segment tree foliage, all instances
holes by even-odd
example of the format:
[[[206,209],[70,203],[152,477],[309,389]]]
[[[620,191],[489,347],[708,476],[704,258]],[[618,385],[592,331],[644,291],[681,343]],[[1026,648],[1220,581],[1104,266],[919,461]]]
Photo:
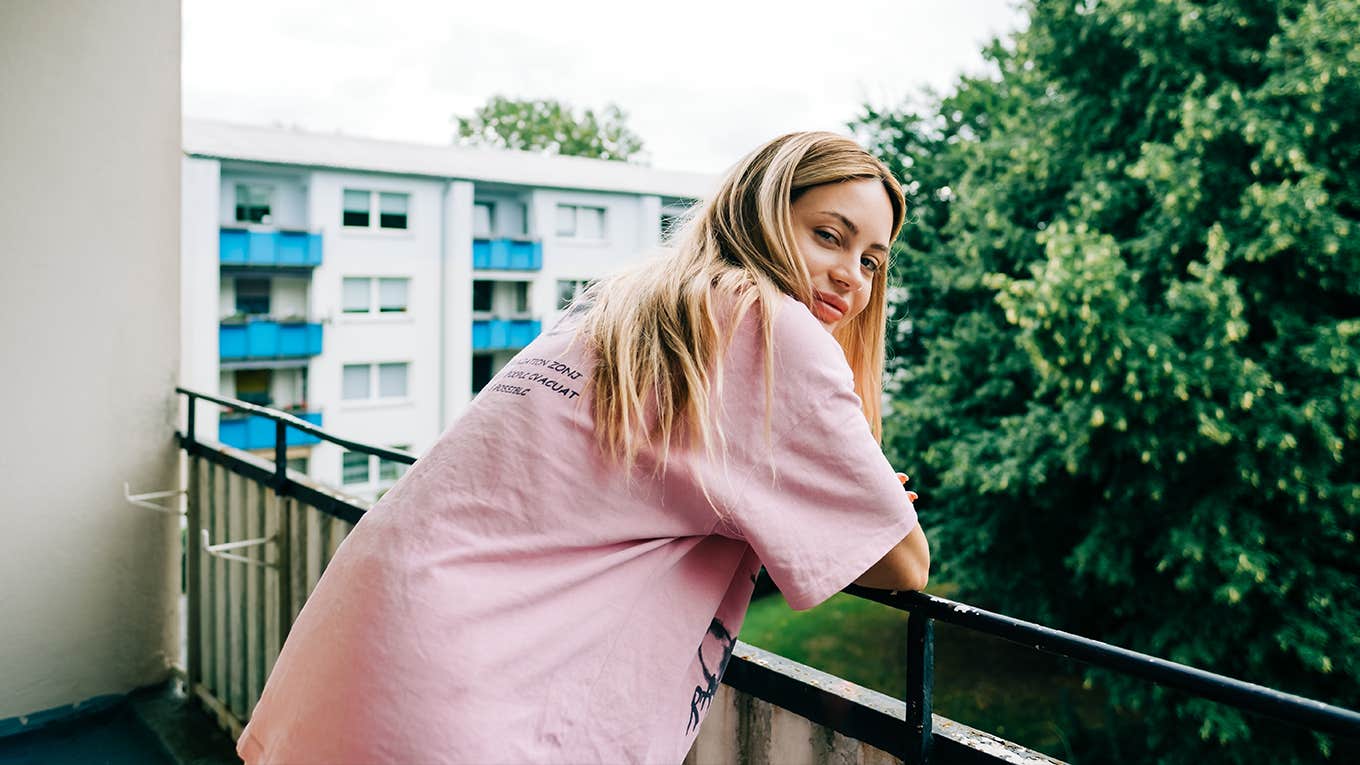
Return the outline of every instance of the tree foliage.
[[[611,103],[600,112],[587,108],[579,114],[569,105],[554,99],[524,100],[495,95],[469,117],[457,117],[457,141],[462,144],[624,161],[636,160],[644,149],[641,139],[626,126],[626,114]]]
[[[887,445],[895,463],[915,476],[942,579],[960,584],[964,598],[1152,654],[1353,708],[1360,706],[1360,210],[1360,1],[1033,0],[1029,28],[986,50],[995,75],[966,78],[923,108],[869,109],[852,125],[906,181],[912,215],[896,264],[899,284]],[[1094,676],[1126,718],[1140,721],[1136,748],[1112,735],[1079,743],[1087,757],[1182,763],[1317,762],[1336,742],[1103,672]]]

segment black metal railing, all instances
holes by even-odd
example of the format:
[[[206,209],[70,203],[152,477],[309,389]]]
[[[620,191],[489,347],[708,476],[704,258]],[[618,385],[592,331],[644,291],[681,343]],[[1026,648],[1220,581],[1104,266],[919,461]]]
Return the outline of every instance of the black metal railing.
[[[910,613],[904,649],[907,655],[907,697],[904,704],[846,683],[821,682],[815,671],[739,642],[722,681],[733,688],[787,709],[832,730],[897,755],[911,765],[963,762],[1053,762],[1045,757],[932,714],[934,621],[938,621],[1176,689],[1248,712],[1269,716],[1319,732],[1360,739],[1360,713],[1133,651],[919,592],[891,592],[851,585],[845,592]],[[407,464],[417,461],[414,455],[336,437],[292,415],[234,399],[175,388],[188,398],[188,427],[179,440],[187,453],[270,488],[276,498],[290,498],[352,527],[366,510],[351,498],[287,474],[285,453],[286,429],[291,427],[351,450]],[[190,470],[189,515],[189,675],[191,683],[204,680],[198,695],[236,731],[255,701],[231,684],[230,673],[217,672],[216,690],[199,648],[205,621],[198,605],[205,597],[200,574],[205,571],[196,535],[202,522],[202,494],[195,487],[197,467]],[[274,464],[268,465],[226,447],[201,443],[194,438],[197,400],[269,418],[275,423]],[[319,564],[299,575],[290,561],[305,543],[286,509],[280,509],[272,538],[278,548],[271,563],[261,554],[258,561],[279,571],[275,600],[278,613],[271,642],[274,656],[309,588],[324,568],[326,543]],[[266,529],[263,498],[256,530]],[[251,682],[243,677],[240,682],[254,692],[264,677]],[[231,628],[212,627],[230,643]],[[1009,754],[987,745],[1006,743]],[[230,620],[232,611],[219,605],[217,610]],[[218,556],[240,564],[242,556]],[[208,586],[214,598],[225,588]],[[261,583],[260,608],[266,601]]]

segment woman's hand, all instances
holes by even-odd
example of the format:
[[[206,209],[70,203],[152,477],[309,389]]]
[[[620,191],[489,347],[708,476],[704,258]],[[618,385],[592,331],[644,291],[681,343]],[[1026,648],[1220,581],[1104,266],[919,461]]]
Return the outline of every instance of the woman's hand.
[[[909,481],[909,475],[899,472],[896,474],[900,481],[905,487],[905,483]],[[918,497],[917,493],[907,490],[906,493],[910,501],[914,503]]]

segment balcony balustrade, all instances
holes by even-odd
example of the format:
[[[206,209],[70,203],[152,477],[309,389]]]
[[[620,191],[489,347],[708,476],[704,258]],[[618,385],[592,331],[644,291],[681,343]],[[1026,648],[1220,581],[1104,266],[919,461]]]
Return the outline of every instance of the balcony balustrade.
[[[284,322],[267,319],[248,320],[244,323],[226,322],[221,323],[219,337],[220,357],[221,361],[238,361],[304,358],[319,355],[322,351],[322,325],[318,323]]]
[[[527,271],[541,270],[542,265],[542,247],[541,242],[529,240],[508,238],[476,238],[473,242],[473,268],[479,270],[504,270]]]
[[[541,321],[532,319],[508,319],[494,318],[473,320],[472,335],[473,351],[518,349],[526,346],[541,333]]]
[[[312,268],[322,264],[322,237],[318,234],[289,231],[256,231],[228,228],[221,228],[219,236],[220,263],[224,266],[291,268]]]
[[[708,715],[686,762],[782,762],[935,765],[969,764],[1052,765],[1056,760],[993,735],[932,714],[934,622],[939,621],[1073,659],[1326,734],[1360,738],[1360,713],[1277,691],[915,591],[895,594],[851,585],[846,593],[911,613],[904,637],[908,686],[907,699],[895,699],[738,641]],[[248,454],[193,439],[196,402],[209,401],[273,421],[275,435],[287,424],[347,449],[406,464],[416,461],[412,455],[337,438],[287,415],[255,405],[176,388],[189,398],[187,428],[178,438],[189,459],[187,506],[191,542],[185,551],[188,601],[186,682],[192,695],[234,736],[239,737],[291,625],[340,544],[369,506],[285,470],[285,444],[276,444],[273,465]]]
[[[219,439],[222,443],[237,449],[250,450],[273,448],[275,444],[275,425],[269,418],[257,415],[229,415],[224,413],[219,420]],[[285,442],[286,446],[308,446],[320,443],[320,437],[292,428],[287,428]],[[316,412],[288,411],[291,414],[320,428],[323,424],[322,413]]]

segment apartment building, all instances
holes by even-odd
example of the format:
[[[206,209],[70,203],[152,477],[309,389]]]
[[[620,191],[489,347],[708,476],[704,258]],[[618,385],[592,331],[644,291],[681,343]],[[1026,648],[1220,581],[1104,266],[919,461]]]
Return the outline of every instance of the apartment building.
[[[182,183],[182,385],[283,409],[344,437],[420,453],[431,445],[497,371],[520,349],[560,317],[564,305],[585,285],[656,253],[664,225],[710,191],[712,176],[662,171],[615,162],[494,150],[431,146],[185,120]],[[289,431],[288,465],[357,496],[374,499],[400,476],[403,467]],[[273,429],[266,419],[210,411],[202,404],[197,436],[272,455]]]

